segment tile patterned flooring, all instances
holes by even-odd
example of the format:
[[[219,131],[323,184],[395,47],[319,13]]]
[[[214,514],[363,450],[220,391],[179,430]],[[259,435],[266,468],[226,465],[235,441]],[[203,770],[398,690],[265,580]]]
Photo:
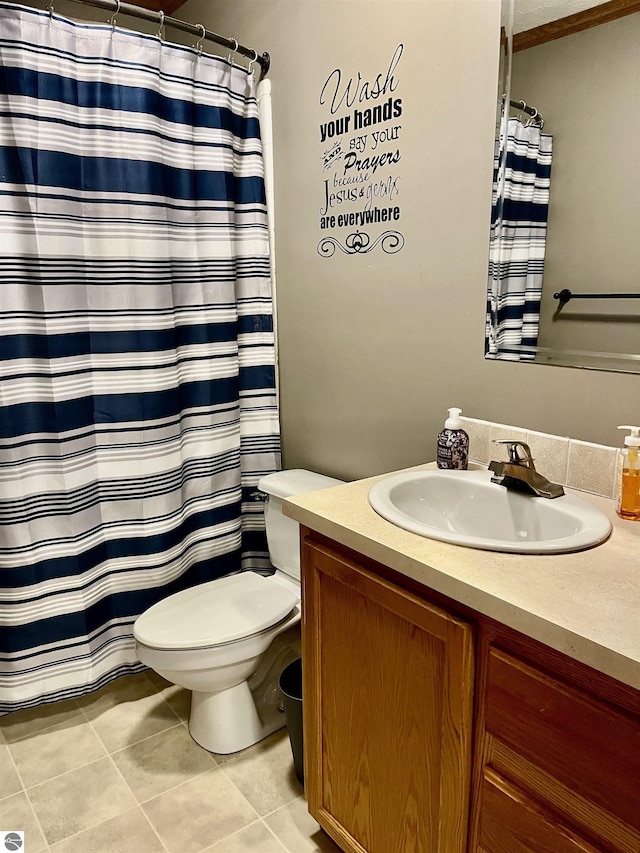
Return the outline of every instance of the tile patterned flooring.
[[[251,748],[230,756],[214,755],[199,747],[188,735],[189,693],[150,672],[123,677],[92,695],[0,717],[0,829],[25,831],[25,853],[257,853],[339,853],[339,849],[308,814],[302,789],[294,774],[290,747],[285,728]]]

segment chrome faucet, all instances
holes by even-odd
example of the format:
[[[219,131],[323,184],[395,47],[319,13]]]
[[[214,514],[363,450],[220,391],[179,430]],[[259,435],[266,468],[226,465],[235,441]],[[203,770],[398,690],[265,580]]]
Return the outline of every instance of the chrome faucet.
[[[492,461],[488,467],[496,476],[491,478],[493,482],[508,488],[551,499],[564,495],[564,490],[562,485],[551,482],[536,471],[529,446],[524,442],[517,440],[507,439],[498,441],[494,443],[507,445],[509,461]]]

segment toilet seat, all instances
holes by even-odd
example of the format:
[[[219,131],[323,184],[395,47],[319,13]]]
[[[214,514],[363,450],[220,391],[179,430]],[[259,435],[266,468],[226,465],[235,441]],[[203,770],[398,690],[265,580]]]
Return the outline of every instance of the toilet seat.
[[[226,644],[261,633],[285,619],[299,602],[299,595],[294,590],[273,582],[272,577],[265,577],[252,572],[245,572],[200,584],[172,595],[158,602],[138,617],[134,625],[134,636],[137,641],[152,649],[172,650],[193,649]]]

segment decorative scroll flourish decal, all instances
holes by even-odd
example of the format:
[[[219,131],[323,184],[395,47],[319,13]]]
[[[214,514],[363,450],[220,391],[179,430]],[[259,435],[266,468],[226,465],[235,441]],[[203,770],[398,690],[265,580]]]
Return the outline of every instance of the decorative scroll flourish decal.
[[[380,244],[384,252],[388,254],[395,254],[403,248],[405,241],[402,233],[395,231],[387,231],[378,236],[372,244],[371,239],[366,232],[355,231],[346,238],[344,247],[336,238],[326,237],[321,240],[317,248],[318,252],[322,257],[329,258],[335,254],[336,247],[346,254],[364,254],[370,252]]]

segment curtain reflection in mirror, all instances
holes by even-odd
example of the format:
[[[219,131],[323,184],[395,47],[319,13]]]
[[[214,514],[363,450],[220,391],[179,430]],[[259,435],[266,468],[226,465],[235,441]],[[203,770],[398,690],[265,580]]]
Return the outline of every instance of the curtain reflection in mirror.
[[[485,351],[488,358],[517,361],[534,359],[537,345],[547,229],[553,137],[543,133],[538,123],[529,119],[524,122],[516,118],[508,118],[498,139],[494,168]]]

